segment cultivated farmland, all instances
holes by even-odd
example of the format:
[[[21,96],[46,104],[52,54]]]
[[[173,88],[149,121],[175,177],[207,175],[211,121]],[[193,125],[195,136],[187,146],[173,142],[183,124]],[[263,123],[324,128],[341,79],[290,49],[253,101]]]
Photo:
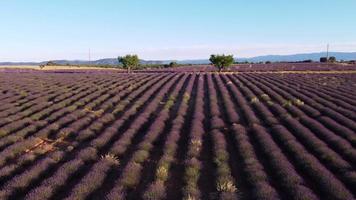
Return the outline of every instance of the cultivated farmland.
[[[350,200],[356,198],[356,74],[346,69],[341,73],[334,72],[335,68],[326,68],[331,73],[254,73],[250,66],[233,68],[241,73],[210,73],[209,67],[203,73],[185,69],[160,70],[127,74],[119,71],[102,70],[54,71],[8,70],[0,72],[0,199],[24,199],[31,200],[54,199],[190,199],[295,199],[302,200],[331,199]],[[287,66],[286,70],[295,69]]]

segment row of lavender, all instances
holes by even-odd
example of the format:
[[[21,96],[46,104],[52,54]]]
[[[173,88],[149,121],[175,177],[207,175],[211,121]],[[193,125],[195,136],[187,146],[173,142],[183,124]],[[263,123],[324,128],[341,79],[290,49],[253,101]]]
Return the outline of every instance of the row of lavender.
[[[1,79],[1,106],[0,167],[1,199],[23,198],[28,199],[137,199],[278,199],[351,199],[355,197],[356,131],[353,88],[355,84],[353,75],[326,75],[334,81],[344,82],[336,87],[328,87],[318,80],[324,77],[320,75],[310,75],[313,79],[308,81],[302,76],[294,74],[274,75],[245,74],[241,75],[195,74],[160,74],[114,75],[93,74],[88,76],[81,74],[45,74],[11,74]],[[34,79],[44,85],[33,84]],[[26,91],[26,96],[20,91]]]
[[[100,131],[101,126],[102,127],[111,120],[115,119],[115,115],[120,115],[121,110],[127,105],[130,104],[130,98],[125,101],[120,101],[122,97],[135,97],[150,86],[147,81],[147,78],[137,82],[139,79],[139,75],[135,79],[128,87],[124,85],[120,86],[117,85],[111,86],[110,81],[116,81],[116,79],[110,76],[106,82],[110,84],[104,85],[99,84],[100,88],[95,85],[91,86],[95,88],[93,91],[89,91],[89,95],[81,99],[85,100],[84,104],[77,108],[73,108],[72,113],[68,114],[64,114],[61,112],[57,112],[60,116],[54,120],[50,126],[45,127],[41,130],[33,133],[29,133],[25,134],[25,139],[6,148],[2,153],[4,153],[4,161],[8,160],[7,152],[11,154],[11,158],[17,153],[24,153],[23,150],[28,150],[29,146],[36,144],[42,138],[48,138],[50,133],[55,133],[50,137],[55,138],[65,133],[64,137],[68,135],[78,134],[78,140],[83,140],[95,134],[94,131]],[[3,177],[7,177],[7,173],[11,173],[22,167],[15,164],[10,166],[6,165],[3,171],[5,173]],[[111,93],[116,95],[114,97],[108,98],[103,104],[103,94],[110,92],[110,89],[114,89]],[[95,89],[99,92],[94,99],[87,101],[87,97],[94,94]],[[148,77],[153,84],[159,77]],[[84,114],[83,115],[72,117],[75,112]],[[101,108],[95,108],[96,111],[90,110],[100,104]],[[99,82],[93,78],[91,81],[96,84]],[[69,150],[73,149],[75,143],[72,143]],[[92,122],[90,120],[96,117],[96,121]],[[115,89],[115,88],[123,90],[123,93]],[[28,145],[20,144],[27,141]],[[7,194],[11,194],[11,189],[8,190]],[[126,81],[130,81],[126,75]],[[17,158],[21,161],[21,155]],[[89,104],[94,106],[88,108]],[[140,88],[141,87],[144,82],[144,87]],[[50,115],[52,116],[57,114],[55,113]],[[55,123],[55,129],[52,128]],[[8,188],[17,188],[12,186]],[[132,113],[136,112],[132,109]],[[90,111],[90,115],[86,113]],[[32,137],[34,133],[36,137]],[[60,123],[62,120],[64,124]],[[8,139],[4,137],[2,139]],[[8,136],[11,137],[12,134]],[[108,111],[110,111],[110,115]]]

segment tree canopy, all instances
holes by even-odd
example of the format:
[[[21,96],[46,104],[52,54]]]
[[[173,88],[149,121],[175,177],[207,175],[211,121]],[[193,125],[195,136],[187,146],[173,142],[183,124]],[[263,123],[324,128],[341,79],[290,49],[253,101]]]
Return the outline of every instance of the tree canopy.
[[[336,57],[335,56],[331,56],[331,58],[330,56],[328,62],[334,63],[335,61],[336,63]]]
[[[223,55],[211,55],[209,60],[214,66],[218,68],[219,72],[220,72],[224,69],[228,67],[234,63],[234,59],[233,55],[227,55],[221,54]]]
[[[327,62],[327,57],[321,57],[320,59],[320,63],[321,61],[322,63]]]
[[[332,56],[328,58],[326,57],[322,57],[320,58],[320,62],[324,63],[328,62],[332,63],[336,62],[336,57],[334,56]]]
[[[139,57],[136,55],[125,55],[127,56],[119,57],[118,56],[118,60],[123,66],[123,68],[128,70],[129,73],[131,69],[137,67],[139,64]]]

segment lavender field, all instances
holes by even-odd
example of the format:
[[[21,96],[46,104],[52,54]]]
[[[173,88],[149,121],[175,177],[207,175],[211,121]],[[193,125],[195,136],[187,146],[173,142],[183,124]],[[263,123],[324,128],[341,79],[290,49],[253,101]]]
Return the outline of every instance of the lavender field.
[[[331,66],[314,67],[311,71],[324,70],[331,73],[303,73],[309,67],[299,68],[302,73],[250,73],[254,71],[271,71],[268,65],[264,70],[256,66],[251,70],[249,66],[233,68],[240,73],[211,73],[208,67],[198,71],[181,68],[170,70],[159,70],[139,71],[129,74],[117,71],[103,70],[64,71],[4,70],[0,74],[0,199],[23,199],[30,200],[59,199],[105,199],[109,200],[132,199],[158,200],[163,199],[185,199],[189,200],[208,199],[251,199],[266,200],[270,199],[321,200],[330,199],[347,200],[356,199],[356,73],[347,68]],[[295,70],[290,65],[285,68],[276,66],[278,70]]]

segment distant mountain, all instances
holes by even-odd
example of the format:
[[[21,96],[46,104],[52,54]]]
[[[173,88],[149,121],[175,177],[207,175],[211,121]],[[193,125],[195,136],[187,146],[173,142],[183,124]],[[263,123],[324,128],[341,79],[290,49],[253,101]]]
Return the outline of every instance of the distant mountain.
[[[25,66],[25,65],[29,66],[33,65],[37,65],[41,64],[38,62],[0,62],[0,66],[10,66],[14,65],[14,66],[16,65],[21,66]]]
[[[250,62],[264,62],[268,61],[275,62],[294,62],[308,60],[319,61],[320,57],[324,57],[326,56],[326,52],[322,52],[318,53],[307,53],[303,54],[283,55],[270,55],[260,56],[248,58],[235,58],[236,61],[241,62],[247,61]],[[329,52],[329,56],[335,56],[337,60],[342,60],[347,61],[352,60],[356,60],[356,52]],[[202,59],[200,60],[186,60],[178,61],[179,64],[208,64],[210,63],[208,59]]]
[[[237,58],[236,60],[240,62],[246,61],[251,62],[264,62],[268,61],[275,62],[291,62],[307,60],[319,61],[320,57],[325,57],[327,52],[321,52],[319,53],[311,53],[288,55],[272,55],[260,56],[248,58]],[[96,60],[91,62],[82,60],[52,60],[52,62],[63,65],[86,65],[90,64],[95,65],[117,65],[118,61],[117,58],[106,58],[104,59]],[[335,56],[337,60],[356,60],[356,52],[329,52],[329,56]],[[175,62],[181,64],[208,64],[210,63],[208,59],[196,59],[194,60],[180,60]],[[36,65],[45,64],[47,61],[43,62],[0,62],[0,65]],[[175,60],[140,60],[141,64],[167,64]]]
[[[324,57],[326,56],[326,52],[322,52],[318,53],[307,53],[303,54],[285,55],[272,55],[260,56],[249,58],[241,58],[237,59],[240,61],[259,62],[271,61],[272,62],[291,62],[307,60],[319,61],[320,57]],[[345,52],[329,52],[329,56],[335,56],[337,60],[346,60],[344,61],[351,60],[356,60],[356,52],[349,52],[351,53]]]

